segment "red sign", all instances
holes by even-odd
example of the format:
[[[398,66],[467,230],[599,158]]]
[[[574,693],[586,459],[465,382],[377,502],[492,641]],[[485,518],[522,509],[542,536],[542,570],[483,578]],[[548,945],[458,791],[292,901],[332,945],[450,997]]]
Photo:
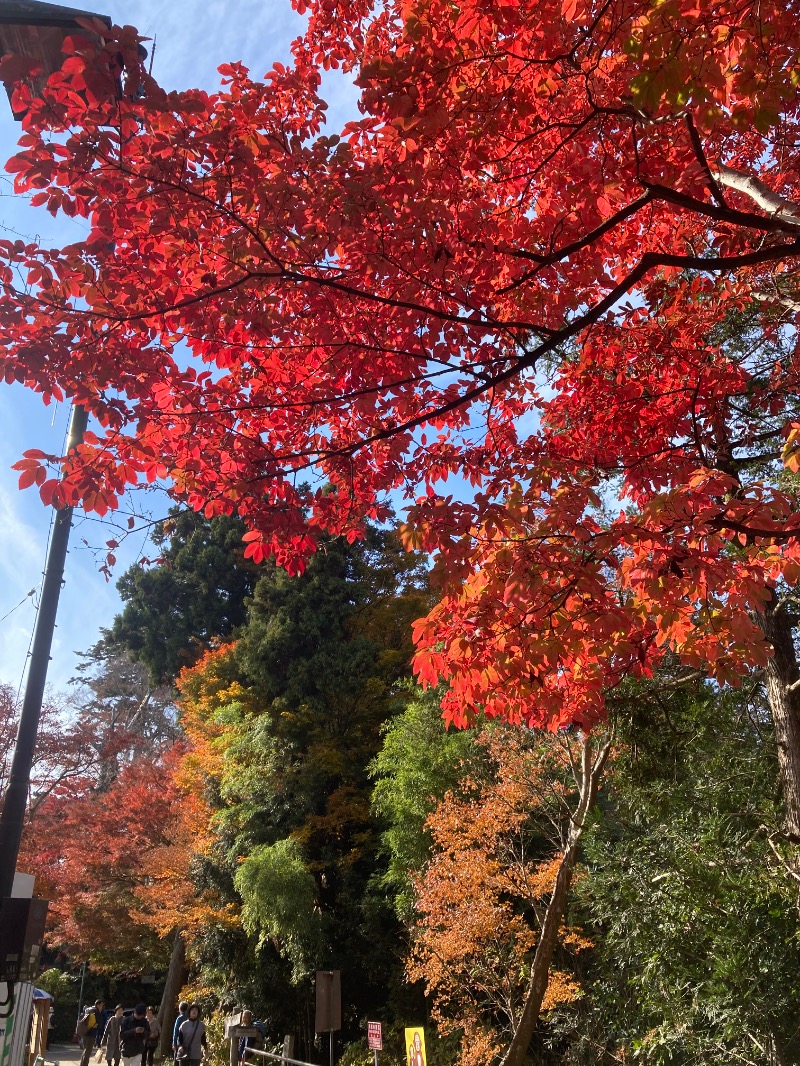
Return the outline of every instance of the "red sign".
[[[373,1050],[382,1050],[382,1039],[381,1022],[367,1022],[368,1049]]]

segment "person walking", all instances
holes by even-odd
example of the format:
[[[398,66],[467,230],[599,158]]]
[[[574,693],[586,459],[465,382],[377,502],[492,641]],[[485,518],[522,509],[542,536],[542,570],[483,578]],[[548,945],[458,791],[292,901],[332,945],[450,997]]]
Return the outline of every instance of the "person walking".
[[[149,1032],[145,1042],[143,1057],[143,1066],[154,1066],[154,1056],[159,1044],[161,1033],[161,1027],[156,1015],[153,1007],[148,1007],[146,1011],[146,1017],[148,1024]]]
[[[187,1020],[181,1025],[178,1036],[178,1049],[176,1053],[176,1060],[186,1066],[200,1066],[206,1047],[206,1028],[204,1023],[200,1018],[200,1007],[196,1004],[192,1004],[189,1008]]]
[[[182,1025],[188,1018],[189,1003],[182,1000],[179,1004],[179,1012],[173,1027],[172,1042],[172,1047],[173,1057],[177,1058],[178,1040],[179,1032]]]
[[[95,1039],[96,1048],[100,1049],[102,1042],[102,1038],[105,1032],[105,1029],[109,1020],[112,1015],[111,1011],[108,1010],[104,1008],[100,1010],[97,1016],[97,1025]]]
[[[120,1066],[121,1049],[120,1040],[120,1029],[124,1013],[122,1005],[117,1005],[113,1013],[108,1020],[101,1041],[101,1046],[105,1048],[105,1056],[108,1066]]]
[[[104,1004],[103,1000],[97,1000],[93,1007],[89,1008],[81,1018],[76,1029],[76,1033],[81,1043],[82,1051],[80,1066],[89,1066],[91,1055],[96,1045],[97,1032],[101,1025],[101,1021]]]
[[[247,1050],[255,1046],[256,1040],[252,1037],[241,1037],[238,1042],[238,1057],[239,1066],[245,1066],[245,1059]],[[240,1026],[247,1028],[253,1027],[253,1016],[250,1010],[246,1009],[241,1012],[239,1023]]]
[[[145,1004],[137,1004],[133,1016],[123,1017],[120,1029],[120,1041],[122,1058],[125,1066],[140,1066],[145,1044],[149,1031]]]

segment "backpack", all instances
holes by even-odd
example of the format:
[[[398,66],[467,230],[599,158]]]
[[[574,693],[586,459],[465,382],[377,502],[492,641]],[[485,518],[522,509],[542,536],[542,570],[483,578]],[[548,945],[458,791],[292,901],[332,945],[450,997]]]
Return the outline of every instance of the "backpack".
[[[89,1013],[87,1013],[78,1021],[75,1032],[77,1037],[82,1039],[89,1033],[89,1026],[88,1021],[89,1017]]]

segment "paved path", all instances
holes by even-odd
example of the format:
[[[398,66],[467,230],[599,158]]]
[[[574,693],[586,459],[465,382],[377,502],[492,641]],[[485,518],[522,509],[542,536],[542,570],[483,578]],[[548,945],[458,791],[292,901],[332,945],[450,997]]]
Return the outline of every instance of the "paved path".
[[[52,1063],[67,1064],[65,1063],[75,1064],[79,1063],[82,1053],[81,1045],[69,1043],[64,1044],[60,1043],[54,1043],[50,1045],[45,1053],[45,1062]],[[92,1063],[94,1057],[93,1052]]]

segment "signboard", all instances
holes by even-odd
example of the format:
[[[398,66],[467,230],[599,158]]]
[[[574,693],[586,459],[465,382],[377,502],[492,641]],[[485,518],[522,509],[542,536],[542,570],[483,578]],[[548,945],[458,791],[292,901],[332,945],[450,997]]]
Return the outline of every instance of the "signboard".
[[[44,899],[16,898],[11,897],[3,900],[0,906],[0,981],[32,980],[39,971],[39,957],[43,940],[48,906],[48,902]]]
[[[382,1031],[380,1022],[371,1022],[367,1021],[367,1028],[368,1050],[382,1050]]]
[[[424,1032],[423,1028],[420,1027],[416,1028],[405,1028],[406,1050],[406,1062],[407,1066],[427,1066]]]
[[[242,1038],[260,1038],[262,1035],[261,1031],[254,1025],[242,1025],[241,1019],[244,1012],[240,1012],[229,1016],[224,1019],[224,1035],[226,1039],[233,1039],[238,1040]]]
[[[315,1030],[316,1034],[341,1030],[341,975],[339,970],[333,971],[316,971],[316,999]]]

